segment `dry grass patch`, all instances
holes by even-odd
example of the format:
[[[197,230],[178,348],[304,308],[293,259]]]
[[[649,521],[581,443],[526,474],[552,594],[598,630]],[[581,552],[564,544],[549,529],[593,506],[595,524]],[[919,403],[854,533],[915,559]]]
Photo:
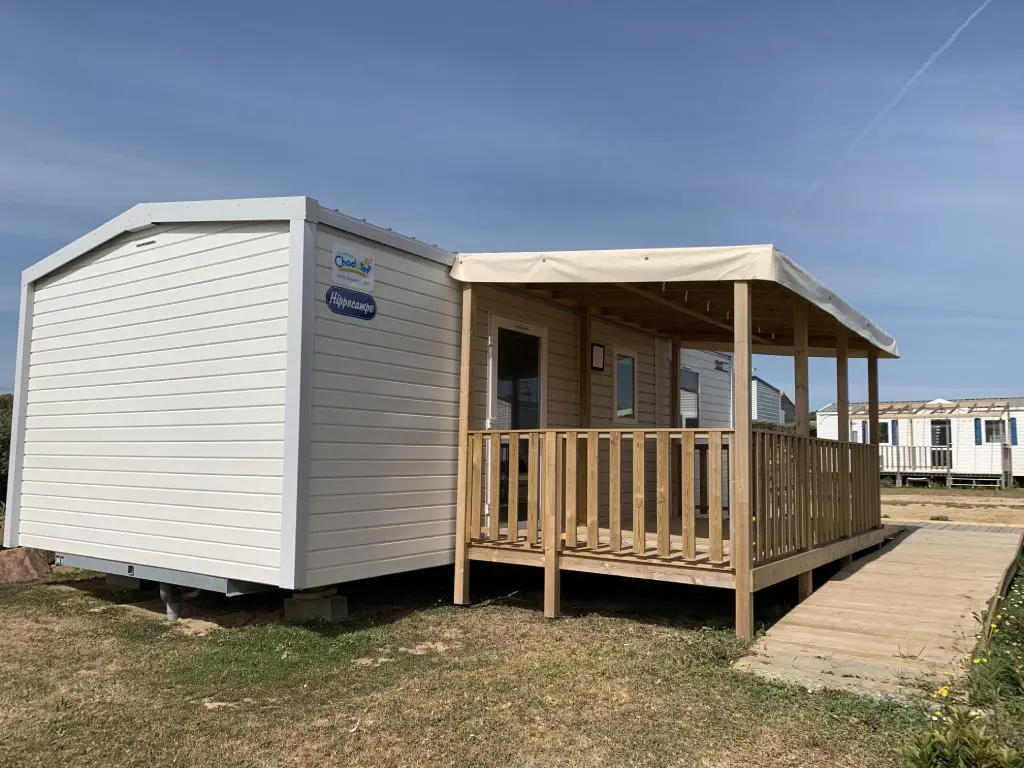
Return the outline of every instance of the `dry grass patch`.
[[[106,596],[67,586],[0,587],[0,641],[6,650],[0,663],[5,684],[0,695],[0,764],[7,766],[53,765],[318,766],[553,766],[898,765],[894,749],[919,724],[920,714],[896,705],[838,693],[810,693],[758,679],[728,667],[745,648],[727,629],[693,628],[676,614],[663,617],[614,615],[592,601],[566,605],[575,616],[550,623],[535,610],[536,594],[524,593],[525,601],[458,610],[429,595],[375,609],[336,625],[293,627],[274,623],[218,629],[201,636],[185,635],[150,615],[124,609]]]

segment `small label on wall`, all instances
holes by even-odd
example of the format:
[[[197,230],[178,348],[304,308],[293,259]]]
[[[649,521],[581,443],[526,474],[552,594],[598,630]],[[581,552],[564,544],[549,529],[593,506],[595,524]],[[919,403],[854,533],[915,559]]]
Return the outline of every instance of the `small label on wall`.
[[[374,264],[373,255],[369,254],[359,257],[346,252],[337,247],[332,250],[332,281],[334,285],[347,287],[363,292],[372,294],[374,289]]]
[[[373,296],[337,286],[333,286],[327,289],[326,302],[331,311],[337,314],[352,317],[363,320],[372,320],[377,312],[377,306]]]
[[[720,360],[715,360],[715,369],[718,371],[727,372],[729,369],[728,363]]]

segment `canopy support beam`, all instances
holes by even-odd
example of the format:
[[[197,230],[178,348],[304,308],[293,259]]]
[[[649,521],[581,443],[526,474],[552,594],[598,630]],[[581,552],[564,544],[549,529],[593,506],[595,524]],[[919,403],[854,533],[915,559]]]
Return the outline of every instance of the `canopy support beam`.
[[[701,320],[726,331],[733,332],[734,327],[732,323],[722,321],[700,312],[689,308],[644,289],[625,283],[617,283],[619,288],[682,314]],[[751,334],[751,338],[755,341],[766,344],[771,343],[762,337]]]

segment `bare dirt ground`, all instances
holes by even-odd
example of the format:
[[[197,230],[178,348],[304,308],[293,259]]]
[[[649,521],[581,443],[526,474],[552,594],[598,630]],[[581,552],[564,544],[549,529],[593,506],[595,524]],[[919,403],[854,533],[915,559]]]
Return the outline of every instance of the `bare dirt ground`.
[[[1024,494],[1015,489],[1004,491],[984,489],[976,490],[927,489],[904,489],[882,489],[882,513],[888,522],[918,522],[945,518],[954,523],[999,525],[1024,527]]]

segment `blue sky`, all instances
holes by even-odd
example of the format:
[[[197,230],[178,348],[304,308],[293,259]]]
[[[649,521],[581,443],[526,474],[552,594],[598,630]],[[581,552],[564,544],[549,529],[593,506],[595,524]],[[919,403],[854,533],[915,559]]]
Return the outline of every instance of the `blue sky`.
[[[980,1],[968,0],[733,2],[439,2],[433,3],[0,3],[0,390],[12,385],[20,270],[138,201],[308,193],[333,207],[457,251],[725,244],[769,241],[798,198]],[[776,240],[781,249],[898,338],[904,359],[881,365],[882,396],[888,399],[1024,394],[1024,356],[1016,353],[1024,324],[1024,277],[1017,224],[1024,214],[1024,3],[994,0],[837,173],[827,179]],[[810,369],[813,407],[834,397],[834,364],[816,360]],[[758,373],[788,389],[793,378],[789,358],[757,358]],[[864,364],[854,363],[850,389],[855,398],[865,395]]]

